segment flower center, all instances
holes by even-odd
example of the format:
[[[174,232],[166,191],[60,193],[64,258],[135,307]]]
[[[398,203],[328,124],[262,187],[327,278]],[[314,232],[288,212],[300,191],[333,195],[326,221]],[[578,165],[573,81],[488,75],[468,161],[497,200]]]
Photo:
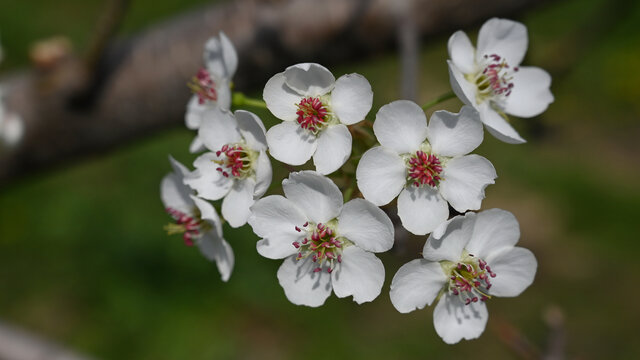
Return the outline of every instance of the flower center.
[[[452,294],[458,296],[464,301],[466,306],[473,302],[485,301],[491,298],[488,292],[492,285],[489,279],[497,276],[491,269],[489,265],[483,260],[465,252],[461,260],[457,263],[446,261],[441,262],[444,272],[449,278],[448,290]]]
[[[208,230],[208,224],[200,219],[199,211],[195,211],[197,215],[193,216],[190,215],[168,206],[165,211],[172,216],[176,223],[170,223],[164,226],[164,229],[168,235],[183,234],[183,240],[187,246],[193,246],[194,240],[200,237],[203,231]]]
[[[316,134],[326,126],[331,116],[327,106],[322,101],[319,97],[308,97],[302,99],[298,105],[297,103],[298,110],[296,113],[298,116],[297,121],[303,129],[306,129]]]
[[[198,103],[202,105],[203,104],[208,101],[217,101],[218,96],[215,87],[215,83],[211,77],[209,72],[205,69],[201,68],[195,76],[190,80],[192,81],[188,83],[188,87],[192,90],[192,92],[198,96]]]
[[[239,144],[225,144],[220,150],[216,151],[216,155],[220,158],[224,154],[224,158],[220,160],[214,160],[214,162],[220,165],[216,170],[222,173],[224,177],[232,176],[236,178],[243,179],[251,175],[254,161],[256,157],[255,151],[253,151]]]
[[[313,271],[318,272],[322,271],[322,266],[325,261],[329,264],[327,272],[331,273],[337,265],[342,262],[342,254],[343,248],[349,244],[348,240],[336,236],[334,229],[326,224],[319,223],[315,226],[307,222],[300,227],[296,226],[295,230],[299,232],[305,231],[308,235],[300,242],[296,241],[292,244],[299,252],[295,260],[300,260],[311,256],[313,262],[318,264]]]
[[[441,173],[443,170],[440,159],[432,154],[428,154],[425,152],[420,150],[408,159],[407,166],[408,172],[407,177],[407,181],[413,181],[413,184],[418,187],[425,184],[435,188],[441,179]]]
[[[513,79],[513,74],[519,70],[518,66],[511,68],[505,60],[496,54],[484,55],[484,60],[481,65],[482,71],[475,74],[466,74],[467,80],[475,84],[478,90],[476,100],[479,104],[487,99],[491,99],[500,102],[510,95],[514,86]]]

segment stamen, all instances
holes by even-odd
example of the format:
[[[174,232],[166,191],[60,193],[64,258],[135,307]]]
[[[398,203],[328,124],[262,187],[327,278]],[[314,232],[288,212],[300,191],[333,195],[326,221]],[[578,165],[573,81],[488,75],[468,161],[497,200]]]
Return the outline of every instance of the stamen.
[[[449,278],[449,290],[452,295],[459,296],[466,305],[480,301],[484,302],[492,297],[487,293],[492,285],[489,279],[496,276],[491,270],[489,265],[482,259],[475,257],[468,253],[462,260],[451,267]]]
[[[328,110],[319,97],[308,97],[301,100],[299,104],[297,104],[298,110],[296,113],[298,116],[297,121],[303,129],[306,129],[314,133],[317,133],[325,127],[329,119],[330,115]]]
[[[422,185],[428,185],[432,187],[436,187],[441,179],[440,175],[443,169],[440,161],[435,155],[426,153],[422,151],[417,151],[408,161],[408,173],[407,181],[413,181],[414,186],[418,187]]]
[[[200,237],[203,223],[199,218],[191,216],[176,209],[168,207],[165,211],[172,216],[176,223],[167,224],[164,228],[168,235],[179,234],[183,234],[183,240],[187,246],[194,246],[194,240]]]
[[[475,74],[470,74],[466,75],[467,79],[476,85],[478,91],[476,100],[479,103],[489,99],[500,104],[504,99],[510,95],[514,87],[513,78],[513,74],[519,71],[518,67],[511,68],[508,64],[505,59],[496,54],[484,55],[484,64],[480,64],[482,71]]]
[[[296,231],[305,231],[309,235],[300,242],[296,241],[292,245],[299,250],[296,260],[301,260],[310,257],[313,262],[317,263],[317,267],[312,271],[317,272],[321,271],[324,263],[328,263],[327,272],[330,273],[335,269],[335,259],[339,264],[343,260],[341,255],[342,251],[343,241],[339,238],[334,237],[335,231],[326,224],[320,223],[314,226],[307,222],[300,227],[295,226]]]
[[[187,85],[191,89],[194,94],[198,96],[198,103],[202,105],[203,104],[208,101],[217,101],[218,96],[215,87],[215,83],[211,77],[209,72],[202,67]]]
[[[224,160],[215,160],[213,161],[221,166],[215,169],[220,172],[225,177],[232,176],[236,178],[245,178],[252,173],[252,151],[244,148],[240,145],[226,144],[219,150],[215,152],[218,157],[222,155],[226,156]]]

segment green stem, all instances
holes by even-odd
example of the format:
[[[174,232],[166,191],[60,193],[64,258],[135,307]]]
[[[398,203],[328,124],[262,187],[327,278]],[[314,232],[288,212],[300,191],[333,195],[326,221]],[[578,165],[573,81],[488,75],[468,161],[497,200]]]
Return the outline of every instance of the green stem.
[[[353,185],[351,186],[345,190],[344,195],[344,201],[347,202],[350,200],[353,193],[354,189]]]
[[[237,107],[242,106],[250,106],[262,108],[267,109],[266,103],[259,99],[255,99],[247,97],[243,93],[239,92],[234,92],[232,96],[232,101],[233,105]]]
[[[422,109],[425,110],[449,99],[456,97],[456,96],[453,91],[446,93],[427,103],[422,106]]]

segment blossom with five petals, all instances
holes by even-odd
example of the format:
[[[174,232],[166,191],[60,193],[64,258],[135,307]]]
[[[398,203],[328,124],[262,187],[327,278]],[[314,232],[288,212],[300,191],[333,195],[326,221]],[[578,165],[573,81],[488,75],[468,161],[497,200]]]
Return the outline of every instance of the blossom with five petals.
[[[203,115],[203,121],[198,133],[206,148],[211,151],[203,154],[194,161],[195,171],[185,178],[185,183],[195,190],[201,198],[212,200],[218,200],[224,197],[221,210],[223,218],[233,227],[239,227],[245,224],[250,212],[250,208],[266,191],[271,183],[272,175],[272,168],[266,152],[267,148],[264,125],[256,115],[247,111],[239,110],[234,113],[217,108],[213,108],[206,111]]]
[[[477,213],[468,213],[463,216],[457,216],[446,223],[429,237],[422,252],[423,258],[410,261],[399,269],[392,281],[390,293],[391,300],[395,308],[402,313],[407,313],[438,301],[433,314],[434,327],[439,336],[448,344],[456,343],[463,339],[474,339],[480,336],[484,330],[488,319],[488,312],[485,302],[493,296],[504,297],[515,297],[524,291],[533,281],[537,268],[537,262],[530,250],[515,246],[520,236],[519,224],[511,213],[500,209],[492,209]]]
[[[347,126],[362,121],[371,109],[373,96],[370,84],[364,77],[358,74],[343,75],[336,80],[331,72],[321,65],[312,63],[304,63],[291,66],[284,71],[273,76],[265,85],[263,97],[270,112],[284,122],[270,128],[266,135],[270,153],[276,159],[289,165],[302,165],[312,157],[317,171],[322,174],[330,174],[342,166],[351,154],[352,138]]]
[[[231,105],[231,80],[237,68],[238,58],[236,51],[232,43],[223,32],[220,32],[218,37],[211,37],[205,45],[203,53],[204,62],[206,67],[200,69],[189,84],[194,94],[192,96],[187,106],[185,121],[187,128],[192,130],[196,130],[201,126],[203,113],[209,108],[217,106],[224,110],[229,110]],[[190,152],[198,152],[204,150],[202,141],[197,135],[190,147]]]
[[[421,235],[429,233],[449,217],[448,202],[457,212],[479,209],[484,195],[484,190],[497,176],[493,165],[484,157],[470,153],[483,141],[482,124],[476,119],[475,110],[465,105],[457,115],[443,110],[434,112],[428,124],[424,111],[412,101],[400,100],[383,106],[378,112],[373,127],[376,136],[381,145],[370,149],[363,154],[356,171],[358,187],[366,199],[379,206],[387,204],[397,196],[398,214],[404,227],[414,234]]]
[[[174,172],[165,176],[161,183],[161,199],[167,212],[172,216],[176,223],[169,224],[165,228],[169,234],[181,233],[186,244],[190,246],[195,244],[204,256],[211,261],[215,261],[223,281],[228,281],[234,265],[234,255],[230,246],[223,237],[221,221],[216,211],[210,203],[195,196],[190,188],[183,183],[184,177],[190,173],[182,164],[170,157],[171,162]]]
[[[484,23],[479,32],[477,49],[475,50],[465,32],[459,31],[451,36],[448,43],[450,82],[455,93],[465,104],[473,106],[478,112],[481,120],[493,136],[507,143],[521,143],[526,142],[508,122],[508,114],[526,118],[536,116],[543,112],[554,99],[550,91],[551,77],[547,72],[537,67],[521,67],[520,64],[525,55],[528,43],[527,28],[521,23],[505,19],[493,18]]]
[[[374,300],[380,293],[384,280],[384,265],[373,253],[388,251],[393,246],[394,230],[391,219],[380,209],[365,199],[354,199],[344,204],[342,193],[332,181],[314,171],[302,171],[291,174],[282,184],[285,196],[274,195],[258,200],[252,208],[252,213],[248,221],[256,234],[262,238],[257,244],[257,251],[264,257],[284,260],[277,273],[277,277],[288,299],[294,304],[316,307],[322,305],[333,290],[338,297],[352,296],[358,304]]]

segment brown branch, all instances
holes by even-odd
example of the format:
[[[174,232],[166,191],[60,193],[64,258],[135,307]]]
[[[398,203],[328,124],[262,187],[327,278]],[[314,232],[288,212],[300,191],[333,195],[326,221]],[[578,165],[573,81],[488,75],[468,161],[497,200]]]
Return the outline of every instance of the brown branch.
[[[394,17],[390,15],[397,0],[303,0],[275,1],[240,0],[193,11],[151,28],[140,34],[107,47],[97,64],[100,76],[83,102],[73,101],[74,95],[83,90],[82,61],[76,58],[65,59],[53,69],[14,74],[6,84],[11,90],[7,107],[21,115],[25,122],[25,136],[19,146],[0,154],[0,184],[20,175],[57,164],[64,160],[105,150],[168,126],[181,124],[189,95],[184,83],[201,67],[202,48],[207,38],[223,30],[237,47],[241,63],[233,82],[243,91],[258,91],[270,76],[295,62],[314,61],[329,65],[357,59],[365,59],[372,54],[387,50],[394,45],[397,25]],[[412,13],[417,33],[423,38],[476,24],[491,16],[506,16],[543,0],[425,0],[415,2]]]

